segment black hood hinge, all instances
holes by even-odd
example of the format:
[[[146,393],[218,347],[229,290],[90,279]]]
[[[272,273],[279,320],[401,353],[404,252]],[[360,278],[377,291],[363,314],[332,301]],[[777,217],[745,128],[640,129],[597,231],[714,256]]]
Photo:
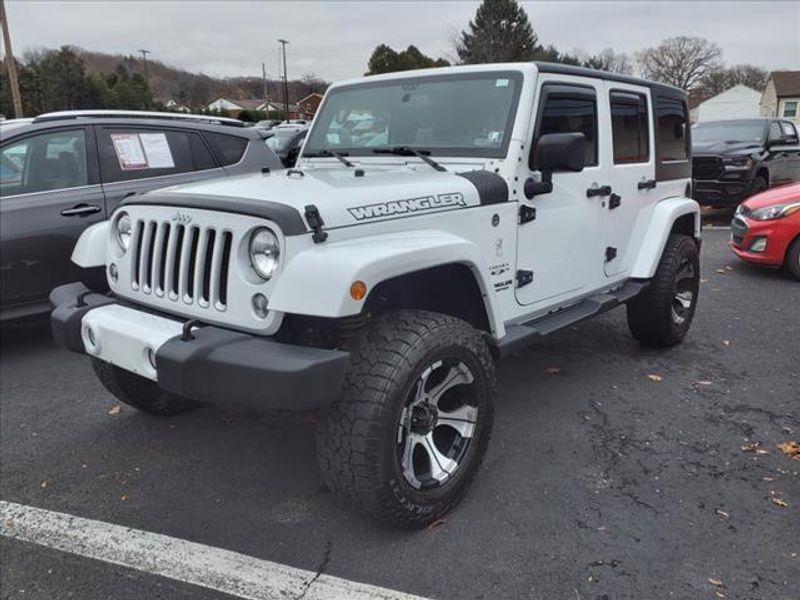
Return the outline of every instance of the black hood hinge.
[[[324,222],[317,207],[314,204],[305,206],[305,218],[313,233],[312,240],[316,243],[322,243],[327,239],[328,233],[323,230]]]

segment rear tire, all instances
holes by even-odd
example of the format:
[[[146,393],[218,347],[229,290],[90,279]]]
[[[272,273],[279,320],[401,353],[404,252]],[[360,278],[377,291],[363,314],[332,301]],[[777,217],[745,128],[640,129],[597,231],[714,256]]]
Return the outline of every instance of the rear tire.
[[[648,345],[667,347],[681,342],[689,330],[696,308],[699,289],[699,254],[697,245],[692,237],[679,234],[670,234],[654,277],[646,289],[638,296],[627,304],[627,317],[630,330],[635,338]]]
[[[796,278],[800,281],[800,236],[792,243],[787,252],[785,265],[788,271]]]
[[[200,405],[195,401],[162,391],[155,382],[109,363],[96,358],[92,358],[92,365],[99,380],[109,392],[122,402],[138,410],[152,414],[166,416],[188,411]]]
[[[318,431],[317,449],[324,480],[328,487],[380,521],[404,528],[419,528],[437,520],[461,500],[479,468],[490,439],[494,416],[495,372],[493,359],[481,334],[467,323],[451,316],[417,310],[402,310],[380,317],[365,330],[354,345],[342,395],[330,408]]]

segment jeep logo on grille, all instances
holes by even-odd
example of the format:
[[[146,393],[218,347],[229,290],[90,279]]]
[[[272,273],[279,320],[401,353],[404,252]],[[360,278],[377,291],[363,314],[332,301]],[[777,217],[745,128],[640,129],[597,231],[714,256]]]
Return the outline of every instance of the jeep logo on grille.
[[[191,214],[179,211],[174,214],[171,219],[174,222],[180,224],[187,224],[192,222],[192,218]]]

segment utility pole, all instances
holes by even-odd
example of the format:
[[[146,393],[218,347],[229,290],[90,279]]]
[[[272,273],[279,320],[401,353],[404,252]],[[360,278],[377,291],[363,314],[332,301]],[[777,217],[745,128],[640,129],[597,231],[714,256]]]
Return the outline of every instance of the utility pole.
[[[151,54],[151,51],[144,49],[137,50],[142,54],[145,79],[149,89],[149,79],[147,65],[147,54]]]
[[[2,25],[2,30],[4,42],[5,54],[9,80],[11,88],[14,111],[16,118],[23,118],[23,113],[15,60],[14,60],[4,0],[0,0],[0,21]]]
[[[262,62],[262,75],[263,93],[263,97],[265,105],[266,105],[268,101],[267,82],[265,62]]]
[[[283,39],[278,40],[282,47],[283,65],[284,101],[284,106],[285,110],[284,115],[284,119],[288,121],[289,119],[289,111],[288,88],[287,68],[286,57],[286,46],[289,42]]]

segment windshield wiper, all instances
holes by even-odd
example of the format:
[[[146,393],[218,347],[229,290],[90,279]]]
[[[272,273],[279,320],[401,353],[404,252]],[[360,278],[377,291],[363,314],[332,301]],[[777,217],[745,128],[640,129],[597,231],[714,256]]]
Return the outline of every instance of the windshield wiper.
[[[415,156],[419,158],[434,169],[441,172],[448,170],[429,156],[430,152],[429,150],[416,149],[408,146],[394,146],[396,147],[378,148],[373,149],[373,153],[378,154],[391,154],[401,156]]]
[[[332,157],[337,159],[343,164],[348,167],[352,167],[356,166],[344,157],[348,155],[345,153],[341,153],[325,149],[324,149],[317,152],[307,153],[303,156],[308,158],[321,157]]]

